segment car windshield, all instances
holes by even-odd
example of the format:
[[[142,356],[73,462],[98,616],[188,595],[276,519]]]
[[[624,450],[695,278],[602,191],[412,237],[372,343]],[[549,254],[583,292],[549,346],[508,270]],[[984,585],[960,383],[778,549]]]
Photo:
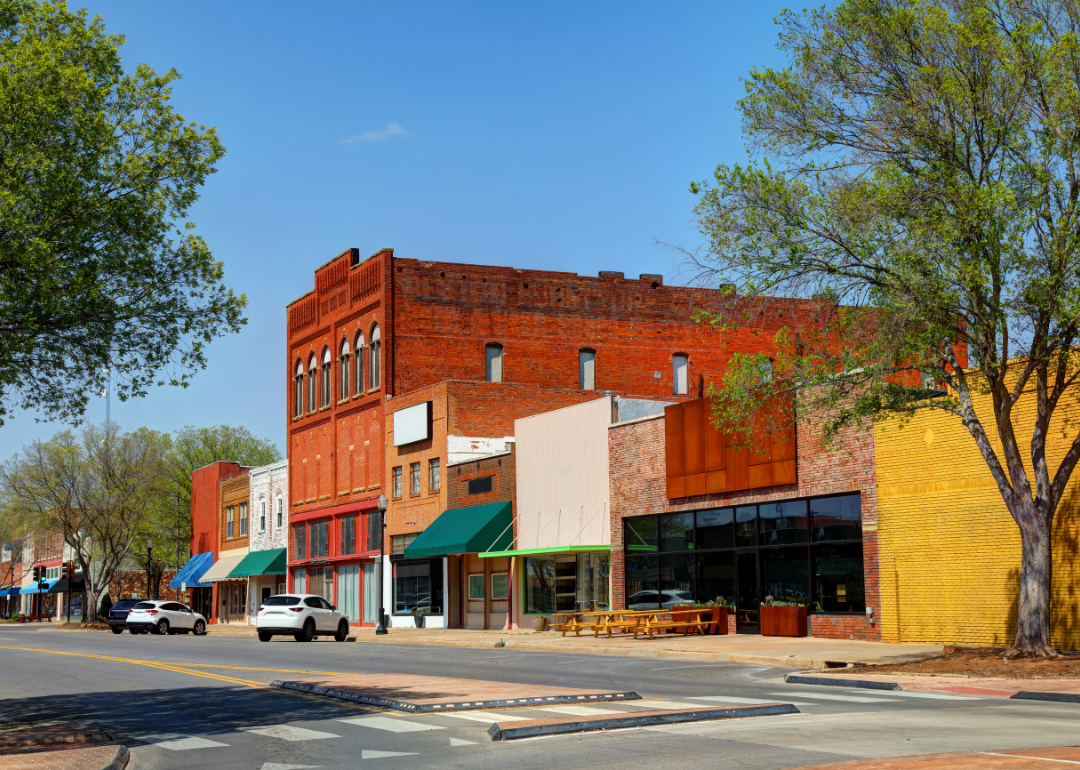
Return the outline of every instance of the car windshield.
[[[134,609],[138,610],[142,610],[155,609],[156,605],[150,602],[141,602],[135,605]]]
[[[139,603],[137,600],[129,600],[120,600],[116,602],[113,606],[114,609],[125,609],[130,608]]]
[[[300,600],[299,597],[291,596],[275,596],[270,598],[263,602],[263,606],[291,606],[299,604]]]

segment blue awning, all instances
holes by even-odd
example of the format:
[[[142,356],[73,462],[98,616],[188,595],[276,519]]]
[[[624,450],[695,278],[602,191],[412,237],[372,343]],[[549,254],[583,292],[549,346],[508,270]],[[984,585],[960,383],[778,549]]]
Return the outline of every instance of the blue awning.
[[[201,578],[213,564],[213,552],[206,552],[192,556],[184,566],[168,584],[169,589],[181,589],[184,582],[188,588],[203,587],[213,587],[211,582],[199,582]]]
[[[47,593],[49,589],[58,580],[54,580],[50,581],[43,581],[40,583],[33,583],[29,586],[23,586],[19,594],[24,595],[40,593]]]
[[[9,589],[5,589],[0,593],[0,597],[5,596],[16,596],[20,595],[21,591],[21,587],[16,586]]]

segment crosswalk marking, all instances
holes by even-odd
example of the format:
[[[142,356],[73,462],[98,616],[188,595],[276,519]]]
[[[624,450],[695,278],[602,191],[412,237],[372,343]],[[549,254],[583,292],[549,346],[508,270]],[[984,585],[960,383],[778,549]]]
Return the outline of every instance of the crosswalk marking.
[[[462,719],[491,723],[498,722],[524,721],[531,718],[480,710],[473,710],[471,711],[454,711],[440,712],[441,716],[455,717]]]
[[[673,710],[694,709],[698,709],[702,708],[701,704],[661,700],[652,700],[644,699],[640,700],[627,702],[627,705],[631,705],[650,710],[669,709]]]
[[[948,700],[982,700],[983,698],[976,696],[960,695],[923,691],[884,691],[890,698],[895,696],[913,698],[918,698]]]
[[[738,704],[751,705],[758,705],[778,702],[774,699],[772,700],[766,699],[728,696],[692,696],[691,700],[698,700],[714,702]],[[816,704],[806,702],[792,701],[785,698],[782,702],[797,706],[811,706]]]
[[[864,703],[893,702],[893,699],[886,697],[865,697],[850,695],[816,693],[812,694],[803,692],[799,692],[799,697],[809,698],[813,700],[826,700],[856,703]],[[786,694],[780,693],[768,693],[781,699],[787,696]]]
[[[228,746],[227,744],[199,737],[181,734],[169,733],[160,733],[141,736],[136,736],[137,740],[165,749],[175,751]]]
[[[259,770],[317,770],[323,766],[312,766],[306,765],[288,764],[265,762]]]
[[[450,738],[450,743],[451,747],[455,747],[469,745],[476,745],[475,742],[462,739],[454,738]]]
[[[267,727],[243,728],[244,732],[252,733],[264,736],[293,742],[341,737],[335,734],[287,725],[276,725]]]
[[[578,716],[599,716],[621,714],[628,713],[624,710],[617,710],[584,706],[579,706],[568,705],[564,706],[547,706],[541,710],[561,714],[566,714]]]
[[[407,721],[402,719],[378,716],[373,717],[362,717],[339,719],[340,722],[392,732],[400,733],[445,729],[445,727]]]
[[[381,758],[408,756],[417,755],[413,752],[398,752],[371,750],[362,750],[362,760]]]

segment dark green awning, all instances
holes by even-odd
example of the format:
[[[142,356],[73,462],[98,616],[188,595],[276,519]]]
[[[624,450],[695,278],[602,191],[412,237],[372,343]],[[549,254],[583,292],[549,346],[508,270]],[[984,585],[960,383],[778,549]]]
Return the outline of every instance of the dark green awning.
[[[286,549],[281,548],[262,551],[249,552],[229,573],[228,578],[242,578],[263,575],[284,575],[287,571]]]
[[[499,551],[509,548],[513,540],[512,521],[512,503],[510,501],[446,510],[405,549],[404,556],[408,558],[424,558],[457,554]]]

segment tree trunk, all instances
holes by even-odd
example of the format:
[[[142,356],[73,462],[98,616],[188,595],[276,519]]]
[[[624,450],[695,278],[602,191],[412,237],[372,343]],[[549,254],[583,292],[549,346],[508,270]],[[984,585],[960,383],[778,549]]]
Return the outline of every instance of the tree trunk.
[[[99,603],[99,591],[93,590],[89,581],[86,581],[86,590],[85,595],[86,599],[84,609],[84,623],[93,623],[97,621],[97,615]]]
[[[1051,516],[1040,510],[1038,503],[1029,503],[1024,514],[1018,518],[1022,542],[1022,555],[1016,637],[1007,657],[1053,657],[1057,655],[1050,642],[1050,618],[1052,575]]]

